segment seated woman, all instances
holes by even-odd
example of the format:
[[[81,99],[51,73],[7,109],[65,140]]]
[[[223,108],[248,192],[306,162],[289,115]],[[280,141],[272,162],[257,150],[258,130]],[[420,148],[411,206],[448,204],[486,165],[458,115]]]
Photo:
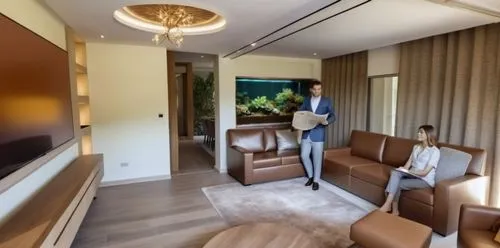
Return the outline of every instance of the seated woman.
[[[430,125],[424,125],[419,127],[418,132],[418,139],[421,143],[414,146],[410,157],[406,163],[402,168],[408,170],[417,177],[408,176],[403,173],[396,170],[392,171],[388,184],[386,188],[387,198],[380,211],[387,212],[392,210],[392,214],[399,215],[398,204],[401,190],[407,190],[431,187],[434,187],[435,181],[435,173],[438,162],[440,158],[440,151],[436,146],[436,139],[434,135],[434,127]]]

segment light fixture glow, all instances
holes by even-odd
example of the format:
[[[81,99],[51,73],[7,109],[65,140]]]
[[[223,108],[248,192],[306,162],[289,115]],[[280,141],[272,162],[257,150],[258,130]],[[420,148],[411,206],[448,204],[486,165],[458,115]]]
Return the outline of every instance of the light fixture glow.
[[[113,17],[119,22],[123,24],[132,28],[153,33],[155,34],[152,41],[159,44],[164,37],[160,37],[166,33],[166,28],[159,23],[150,22],[145,20],[140,19],[127,13],[127,11],[124,8],[117,10],[113,13]],[[224,29],[226,25],[226,21],[223,17],[219,16],[214,22],[202,25],[184,26],[180,26],[171,29],[175,29],[174,35],[179,34],[180,36],[191,35],[200,35],[214,33]],[[175,45],[179,46],[182,41],[183,37],[172,37],[176,39],[181,41]]]
[[[254,47],[258,44],[255,43],[252,43],[251,46]]]
[[[104,35],[100,35],[100,38],[103,39],[104,39]]]

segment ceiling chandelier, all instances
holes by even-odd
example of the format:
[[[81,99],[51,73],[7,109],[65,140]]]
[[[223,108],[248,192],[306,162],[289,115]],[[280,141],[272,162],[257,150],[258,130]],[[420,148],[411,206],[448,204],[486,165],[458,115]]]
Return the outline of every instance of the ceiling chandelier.
[[[157,46],[167,40],[179,47],[182,45],[184,38],[184,34],[181,28],[183,26],[187,26],[192,24],[194,16],[189,13],[183,8],[180,6],[175,6],[165,5],[160,8],[156,14],[162,25],[164,30],[160,33],[155,34],[152,40]]]

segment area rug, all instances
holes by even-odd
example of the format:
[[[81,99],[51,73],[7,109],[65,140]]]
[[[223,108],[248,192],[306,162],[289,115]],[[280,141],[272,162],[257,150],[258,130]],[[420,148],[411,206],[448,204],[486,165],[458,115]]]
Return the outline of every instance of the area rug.
[[[312,191],[310,187],[304,187],[305,180],[301,178],[289,180],[244,186],[238,183],[234,183],[203,188],[204,193],[217,211],[230,226],[258,222],[275,222],[286,223],[298,228],[313,236],[322,247],[345,248],[353,244],[349,237],[350,226],[356,221],[365,216],[368,212],[330,191],[321,187],[319,191]]]

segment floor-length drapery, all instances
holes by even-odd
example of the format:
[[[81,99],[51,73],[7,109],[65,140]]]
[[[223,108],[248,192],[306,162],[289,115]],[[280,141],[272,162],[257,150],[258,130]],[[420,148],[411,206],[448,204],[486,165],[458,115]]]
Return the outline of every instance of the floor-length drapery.
[[[329,148],[334,147],[338,147],[347,145],[350,136],[351,130],[355,129],[362,130],[366,130],[367,119],[367,110],[368,88],[367,75],[368,55],[367,51],[326,59],[322,61],[322,80],[324,95],[332,99],[337,117],[336,122],[328,127],[327,132],[327,139],[326,143]]]
[[[411,138],[415,138],[418,126],[422,124],[432,124],[437,128],[439,141],[449,143],[482,148],[487,150],[488,154],[486,173],[491,176],[492,180],[490,198],[490,203],[495,205],[499,204],[500,174],[500,106],[499,96],[500,90],[500,23],[483,26],[403,43],[401,49],[396,128],[396,136]]]

